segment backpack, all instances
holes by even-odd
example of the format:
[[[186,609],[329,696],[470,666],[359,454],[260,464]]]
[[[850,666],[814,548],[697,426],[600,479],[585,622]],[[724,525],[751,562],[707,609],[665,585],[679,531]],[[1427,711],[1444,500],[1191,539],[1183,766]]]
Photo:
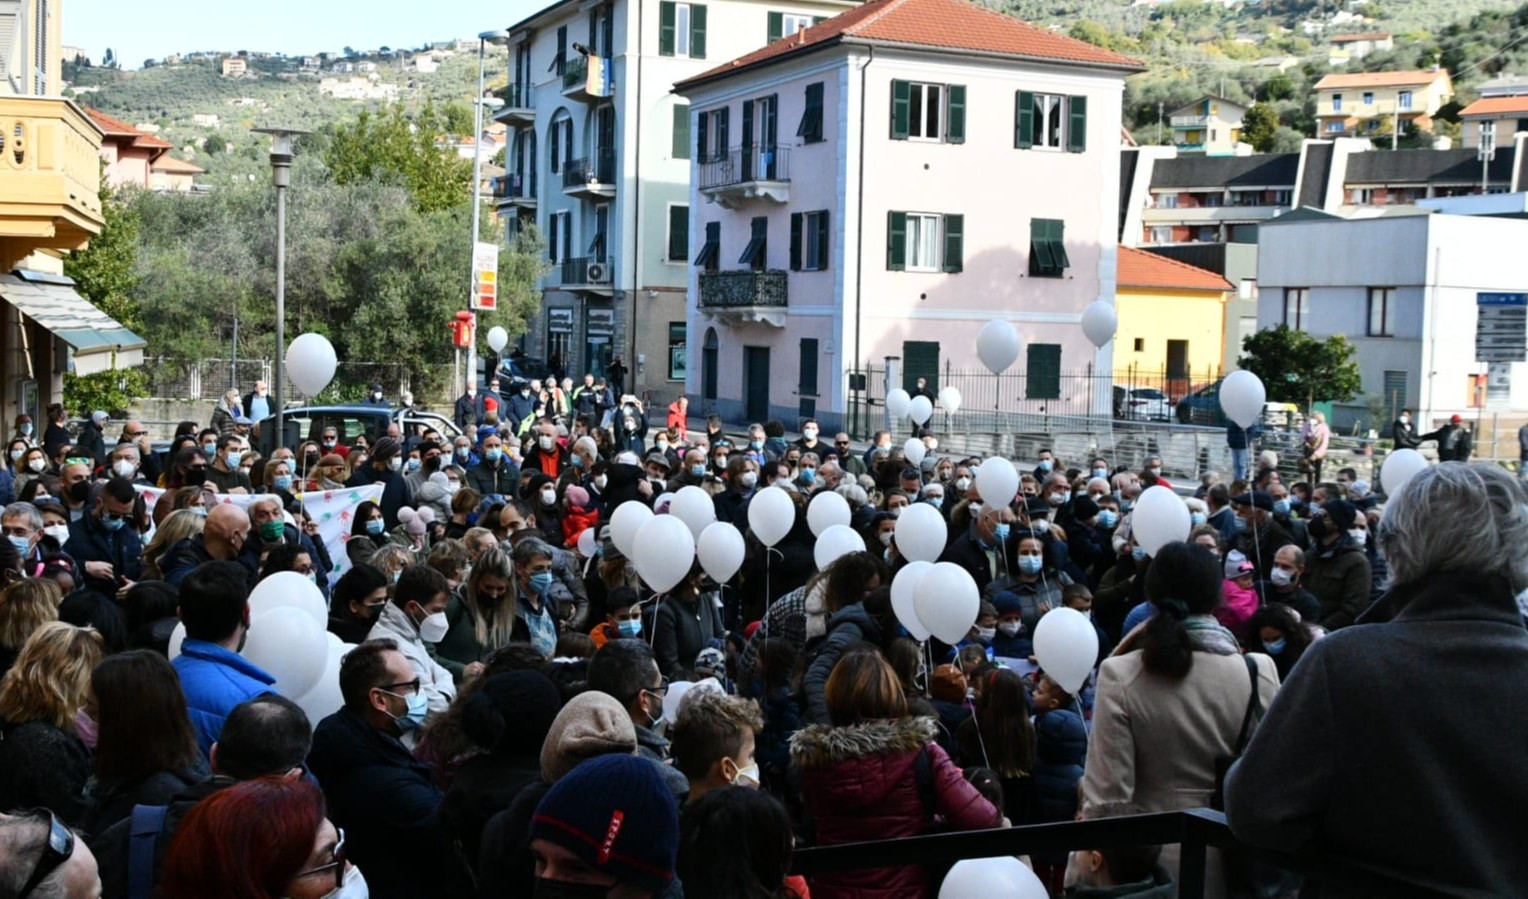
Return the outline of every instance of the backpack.
[[[154,892],[155,876],[155,857],[158,840],[163,830],[169,806],[155,806],[138,804],[133,807],[130,823],[130,837],[128,857],[128,899],[150,899]]]

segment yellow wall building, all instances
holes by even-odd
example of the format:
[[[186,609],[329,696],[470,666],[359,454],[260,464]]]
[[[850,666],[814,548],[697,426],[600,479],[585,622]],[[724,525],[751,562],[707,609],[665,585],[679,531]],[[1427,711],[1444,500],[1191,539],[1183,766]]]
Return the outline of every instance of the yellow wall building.
[[[1225,305],[1234,288],[1222,275],[1146,251],[1123,246],[1118,251],[1116,310],[1118,321],[1114,344],[1114,384],[1157,388],[1176,401],[1191,387],[1218,376],[1223,358]]]

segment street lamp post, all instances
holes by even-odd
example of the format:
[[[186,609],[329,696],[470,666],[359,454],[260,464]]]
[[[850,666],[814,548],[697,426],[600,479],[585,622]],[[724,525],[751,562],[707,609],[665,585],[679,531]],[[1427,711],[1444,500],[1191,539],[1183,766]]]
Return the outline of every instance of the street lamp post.
[[[501,29],[479,33],[478,89],[474,101],[473,170],[471,190],[472,206],[469,257],[472,262],[469,268],[469,285],[476,277],[476,250],[479,239],[481,202],[480,195],[482,159],[483,110],[485,106],[494,109],[502,107],[503,101],[497,98],[485,98],[485,53],[487,44],[502,45],[508,42],[509,33]],[[467,348],[467,359],[463,388],[476,381],[476,335],[474,327],[472,337]],[[469,311],[471,311],[470,287],[469,287]]]
[[[311,132],[273,127],[253,129],[256,133],[270,134],[272,141],[270,159],[276,196],[276,237],[277,241],[275,297],[275,337],[273,403],[276,413],[276,429],[275,446],[281,446],[284,407],[283,370],[285,347],[284,312],[285,251],[285,193],[290,184],[290,174],[293,157],[293,139]]]

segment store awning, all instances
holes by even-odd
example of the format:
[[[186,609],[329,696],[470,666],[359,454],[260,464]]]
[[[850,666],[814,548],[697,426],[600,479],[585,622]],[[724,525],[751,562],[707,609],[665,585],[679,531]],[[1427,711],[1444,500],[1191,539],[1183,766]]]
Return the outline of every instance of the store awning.
[[[77,293],[72,279],[63,276],[25,270],[0,275],[0,298],[71,346],[73,371],[81,375],[119,368],[135,367],[142,364],[145,341]]]

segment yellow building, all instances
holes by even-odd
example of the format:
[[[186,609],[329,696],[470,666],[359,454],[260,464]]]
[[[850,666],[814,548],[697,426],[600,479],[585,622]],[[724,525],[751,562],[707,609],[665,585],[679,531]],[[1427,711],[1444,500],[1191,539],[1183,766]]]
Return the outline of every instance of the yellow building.
[[[1236,152],[1247,107],[1213,95],[1206,95],[1191,103],[1172,111],[1169,116],[1173,144],[1180,154],[1230,155]]]
[[[1409,123],[1422,130],[1433,131],[1433,116],[1454,96],[1449,72],[1439,69],[1390,72],[1380,72],[1326,75],[1315,86],[1315,107],[1318,126],[1317,138],[1348,136],[1361,137],[1390,132],[1397,123]]]
[[[1174,401],[1201,382],[1217,378],[1222,363],[1225,335],[1224,310],[1234,288],[1222,275],[1143,250],[1119,246],[1116,297],[1117,328],[1114,343],[1114,382],[1118,386],[1160,389]]]
[[[104,224],[100,200],[102,131],[77,105],[61,96],[61,0],[22,0],[0,5],[0,420],[8,434],[15,415],[24,411],[40,424],[45,406],[60,399],[65,371],[83,374],[142,363],[143,341],[79,296],[63,273],[63,255],[86,247]]]

